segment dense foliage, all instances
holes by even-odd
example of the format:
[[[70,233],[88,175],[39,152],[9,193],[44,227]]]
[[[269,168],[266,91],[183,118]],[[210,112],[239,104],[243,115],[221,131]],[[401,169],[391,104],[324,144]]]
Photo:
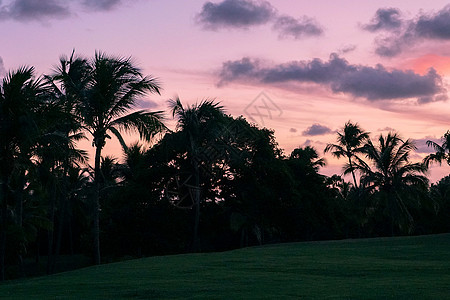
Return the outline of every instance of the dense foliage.
[[[130,60],[97,53],[92,60],[77,57],[63,58],[54,74],[36,79],[33,68],[22,68],[6,75],[0,87],[0,279],[27,275],[23,265],[24,258],[47,256],[47,273],[54,272],[61,254],[85,253],[96,263],[111,261],[128,256],[143,256],[194,251],[216,251],[267,243],[449,232],[450,228],[450,181],[448,177],[430,186],[425,172],[431,162],[448,162],[449,134],[444,135],[442,145],[430,141],[428,145],[437,151],[420,163],[411,162],[410,158],[415,148],[412,140],[404,140],[395,131],[374,140],[359,125],[348,121],[337,135],[337,144],[328,144],[324,151],[346,159],[342,174],[351,174],[351,183],[338,174],[328,177],[319,173],[325,162],[313,147],[299,147],[286,156],[276,143],[273,131],[251,124],[244,118],[227,115],[220,104],[209,99],[187,107],[178,99],[169,101],[170,112],[177,123],[174,132],[165,127],[162,112],[134,111],[138,98],[148,93],[159,93],[159,83],[153,78],[143,76]],[[122,158],[102,157],[102,150],[111,133],[119,139],[123,148]],[[151,147],[140,144],[127,145],[119,131],[137,130],[143,139],[153,142]],[[77,141],[92,136],[95,153],[94,167],[88,164],[86,149],[77,149]]]

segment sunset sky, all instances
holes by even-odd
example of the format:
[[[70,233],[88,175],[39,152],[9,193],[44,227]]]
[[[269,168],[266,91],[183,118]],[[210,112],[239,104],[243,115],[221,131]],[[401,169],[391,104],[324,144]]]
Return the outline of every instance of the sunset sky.
[[[268,1],[230,0],[209,1],[201,0],[180,1],[170,0],[0,0],[0,16],[2,39],[0,50],[0,76],[23,65],[34,65],[39,74],[49,74],[61,55],[70,55],[74,48],[79,55],[92,57],[97,50],[114,55],[131,56],[142,69],[144,74],[158,77],[163,87],[162,95],[152,95],[140,102],[142,107],[154,110],[166,110],[168,99],[178,96],[186,105],[209,97],[220,101],[233,116],[243,115],[259,125],[274,129],[277,141],[286,154],[299,146],[312,145],[322,154],[326,144],[335,140],[335,133],[349,120],[357,122],[374,137],[395,129],[405,138],[415,139],[418,149],[413,158],[420,159],[431,151],[424,145],[427,139],[438,140],[450,127],[450,104],[448,98],[450,71],[450,2],[438,0],[364,1],[345,0],[337,1],[294,1],[290,0]],[[320,171],[328,175],[339,173],[343,163],[325,155],[329,165]],[[435,181],[449,173],[449,167],[434,166],[431,171],[431,179]],[[108,147],[107,152],[120,156],[118,144],[113,142]]]

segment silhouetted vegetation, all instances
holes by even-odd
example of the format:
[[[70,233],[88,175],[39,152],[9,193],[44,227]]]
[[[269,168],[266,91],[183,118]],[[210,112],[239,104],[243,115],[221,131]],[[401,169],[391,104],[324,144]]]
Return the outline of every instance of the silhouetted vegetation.
[[[326,162],[313,147],[299,147],[286,156],[276,142],[273,131],[250,123],[245,118],[229,116],[218,102],[207,100],[186,107],[179,99],[169,101],[169,111],[177,123],[173,132],[164,125],[163,113],[136,109],[137,100],[148,93],[159,93],[159,83],[153,78],[144,76],[129,58],[117,58],[97,52],[92,60],[80,57],[61,58],[59,67],[50,76],[36,77],[33,68],[24,67],[10,73],[3,79],[0,90],[0,279],[31,275],[23,261],[33,258],[38,265],[44,255],[48,274],[58,271],[59,255],[86,254],[95,263],[114,261],[123,258],[186,252],[218,251],[268,243],[450,232],[450,178],[446,177],[430,186],[426,174],[429,163],[449,161],[449,133],[444,134],[442,145],[429,140],[428,145],[437,151],[422,162],[412,162],[410,158],[416,147],[411,140],[404,140],[395,132],[379,136],[375,142],[358,124],[348,121],[337,134],[337,144],[327,144],[325,151],[347,159],[342,174],[351,174],[351,183],[340,175],[326,176],[319,173]],[[118,138],[123,148],[122,157],[103,157],[102,150],[111,134]],[[95,155],[94,166],[89,166],[86,149],[79,149],[76,142],[91,136]],[[142,139],[153,144],[126,144],[119,131],[136,130]]]

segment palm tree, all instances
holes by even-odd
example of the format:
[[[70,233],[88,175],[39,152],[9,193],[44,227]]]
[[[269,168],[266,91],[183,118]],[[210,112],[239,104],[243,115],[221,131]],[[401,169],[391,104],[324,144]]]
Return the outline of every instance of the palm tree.
[[[436,152],[429,155],[424,159],[424,162],[428,167],[431,162],[435,161],[439,163],[441,165],[442,161],[446,161],[449,166],[450,164],[450,131],[447,131],[441,139],[442,141],[442,145],[440,145],[434,141],[428,140],[426,143],[428,147],[433,147]]]
[[[310,168],[316,172],[320,169],[318,168],[325,166],[326,164],[325,160],[323,158],[319,158],[319,156],[315,148],[314,148],[310,146],[306,146],[305,148],[297,148],[293,150],[290,156],[290,159],[295,159],[301,161],[304,167],[306,167]]]
[[[402,140],[397,133],[390,132],[386,137],[380,135],[378,141],[378,145],[374,145],[369,138],[363,150],[367,158],[372,163],[372,167],[361,159],[354,163],[356,169],[361,172],[361,186],[377,195],[381,205],[385,207],[385,213],[390,217],[391,223],[391,234],[394,234],[395,222],[400,228],[400,230],[411,230],[413,222],[412,216],[409,211],[411,204],[418,203],[423,200],[420,196],[422,191],[426,191],[428,184],[428,179],[423,175],[426,171],[426,165],[419,163],[411,163],[409,159],[411,151],[417,149],[411,140]],[[347,168],[347,172],[352,171]]]
[[[353,162],[352,158],[358,153],[361,153],[363,143],[369,138],[369,133],[364,131],[357,123],[352,123],[349,121],[345,123],[345,124],[341,132],[337,132],[337,144],[328,144],[323,152],[331,152],[331,154],[337,158],[343,157],[347,157],[348,161],[348,165],[343,168],[350,168],[353,179],[355,188],[357,188],[357,183],[355,174],[353,168]]]
[[[178,98],[174,100],[169,100],[169,106],[172,112],[172,116],[177,119],[178,143],[183,144],[192,168],[192,173],[194,181],[192,186],[194,217],[193,241],[192,250],[199,251],[199,245],[198,230],[200,218],[200,207],[201,203],[200,194],[200,164],[206,160],[215,158],[213,157],[205,157],[208,147],[213,147],[215,141],[223,131],[222,123],[225,121],[223,107],[211,100],[206,100],[188,107],[184,107]]]
[[[10,73],[3,79],[0,93],[0,189],[0,280],[4,279],[6,239],[6,234],[8,223],[8,211],[15,208],[15,222],[21,228],[23,215],[23,199],[27,169],[31,166],[31,159],[37,141],[41,134],[41,123],[44,119],[40,111],[47,97],[48,87],[40,78],[34,79],[34,67],[23,67]],[[12,181],[14,177],[18,182],[14,187],[18,190],[13,191]]]
[[[120,131],[137,131],[142,139],[149,141],[156,135],[164,131],[166,127],[164,126],[162,112],[151,112],[144,110],[127,113],[136,106],[137,100],[148,93],[160,93],[160,86],[155,78],[143,76],[141,70],[133,64],[131,58],[112,57],[97,51],[92,61],[81,58],[62,59],[57,79],[63,86],[67,95],[75,102],[75,114],[86,131],[92,136],[95,150],[94,177],[95,192],[94,201],[94,222],[93,226],[94,242],[94,257],[96,265],[101,263],[100,251],[100,229],[99,225],[100,211],[99,194],[102,182],[101,169],[101,158],[102,150],[106,143],[106,139],[110,137],[109,133],[115,135],[121,143],[125,144]]]

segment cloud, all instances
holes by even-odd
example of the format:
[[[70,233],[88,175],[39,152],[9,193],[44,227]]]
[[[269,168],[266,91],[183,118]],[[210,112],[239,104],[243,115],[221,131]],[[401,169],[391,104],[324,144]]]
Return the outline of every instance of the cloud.
[[[294,133],[298,132],[297,131],[297,129],[293,128],[291,128],[290,127],[289,132]]]
[[[377,129],[377,131],[389,131],[394,132],[395,130],[394,128],[387,126],[386,127]]]
[[[327,62],[319,59],[315,59],[308,61],[293,61],[283,64],[264,66],[262,61],[246,57],[240,60],[224,62],[219,75],[219,86],[232,82],[241,82],[255,84],[266,84],[273,85],[279,83],[295,83],[299,84],[312,83],[329,87],[335,93],[343,93],[373,101],[380,100],[416,98],[418,103],[446,100],[446,93],[441,76],[432,69],[425,75],[421,75],[409,70],[405,71],[395,69],[390,71],[386,69],[380,64],[374,67],[349,64],[347,60],[341,58],[336,54],[332,54]]]
[[[315,124],[314,124],[309,127],[304,131],[302,133],[303,136],[315,136],[327,134],[332,133],[332,130],[328,127],[317,123]]]
[[[375,51],[378,55],[386,57],[392,57],[397,55],[401,53],[406,45],[413,46],[417,41],[417,37],[411,32],[408,31],[399,36],[395,35],[387,36],[386,38],[385,36],[377,37],[375,40],[376,47]]]
[[[136,107],[138,107],[140,109],[153,109],[157,107],[158,105],[157,103],[151,100],[138,99],[140,100],[136,101]]]
[[[312,146],[312,147],[316,146],[314,147],[322,147],[320,146],[325,145],[324,143],[320,141],[316,141],[308,139],[305,142],[300,145],[300,147]]]
[[[381,30],[387,30],[387,31],[399,29],[402,25],[402,20],[400,19],[401,13],[399,9],[395,8],[381,8],[376,11],[375,15],[372,19],[370,23],[362,26],[362,28],[366,30],[371,32],[375,32]]]
[[[9,2],[9,4],[1,5],[2,1],[0,0],[0,21],[9,20],[13,20],[21,22],[34,21],[47,21],[50,19],[61,19],[69,17],[74,14],[74,12],[78,3],[92,11],[106,11],[114,9],[124,2],[124,0],[74,0],[70,1],[64,0],[14,0]]]
[[[86,7],[89,8],[100,11],[105,11],[113,9],[121,3],[121,0],[84,0],[82,4]]]
[[[265,24],[269,22],[276,14],[276,10],[269,2],[260,0],[261,1],[243,0],[225,0],[219,3],[206,2],[203,6],[201,12],[196,17],[197,22],[203,25],[204,29],[215,30],[221,28],[247,28],[251,26]]]
[[[430,136],[427,136],[427,137],[420,139],[415,139],[412,141],[416,144],[414,145],[418,148],[414,151],[417,153],[421,153],[426,154],[434,153],[435,151],[433,147],[428,147],[426,144],[426,142],[430,140],[439,144],[440,144],[440,140]]]
[[[404,21],[401,29],[393,32],[387,36],[378,36],[375,40],[376,48],[375,50],[377,54],[381,56],[392,57],[398,55],[403,52],[406,48],[410,48],[416,44],[426,41],[450,41],[450,5],[447,5],[438,12],[425,14],[425,13],[418,14],[416,18]]]
[[[323,34],[323,30],[321,26],[313,19],[306,16],[296,19],[290,16],[285,15],[277,18],[273,26],[273,30],[277,31],[279,33],[279,37],[282,38],[291,37],[295,39],[300,39],[304,37],[313,36],[319,36]]]
[[[303,147],[310,146],[314,144],[314,141],[309,139],[308,139],[300,146]]]
[[[252,74],[260,72],[259,60],[251,59],[249,57],[245,57],[240,60],[236,61],[228,61],[223,63],[222,69],[219,75],[220,79],[218,85],[219,87],[229,82],[235,81],[239,81],[241,80],[246,81],[251,78]]]
[[[15,0],[8,5],[4,5],[0,7],[0,20],[12,19],[19,21],[27,21],[40,20],[48,18],[65,18],[71,14],[69,9],[63,1],[53,0]]]
[[[315,19],[305,16],[299,18],[295,18],[291,16],[285,15],[278,16],[277,10],[268,1],[260,0],[224,0],[218,3],[206,2],[203,6],[201,12],[196,15],[196,22],[208,30],[216,30],[224,28],[230,28],[247,29],[252,26],[267,24],[273,22],[272,30],[278,32],[279,38],[293,38],[297,40],[307,37],[322,35],[324,30],[320,24]]]
[[[350,45],[346,45],[342,46],[339,50],[338,48],[338,53],[341,54],[346,54],[354,51],[355,49],[356,51],[357,46],[352,44],[348,44]]]
[[[424,38],[450,40],[450,5],[448,5],[438,12],[434,14],[424,15],[420,15],[417,21],[413,24],[412,28],[417,36]]]

